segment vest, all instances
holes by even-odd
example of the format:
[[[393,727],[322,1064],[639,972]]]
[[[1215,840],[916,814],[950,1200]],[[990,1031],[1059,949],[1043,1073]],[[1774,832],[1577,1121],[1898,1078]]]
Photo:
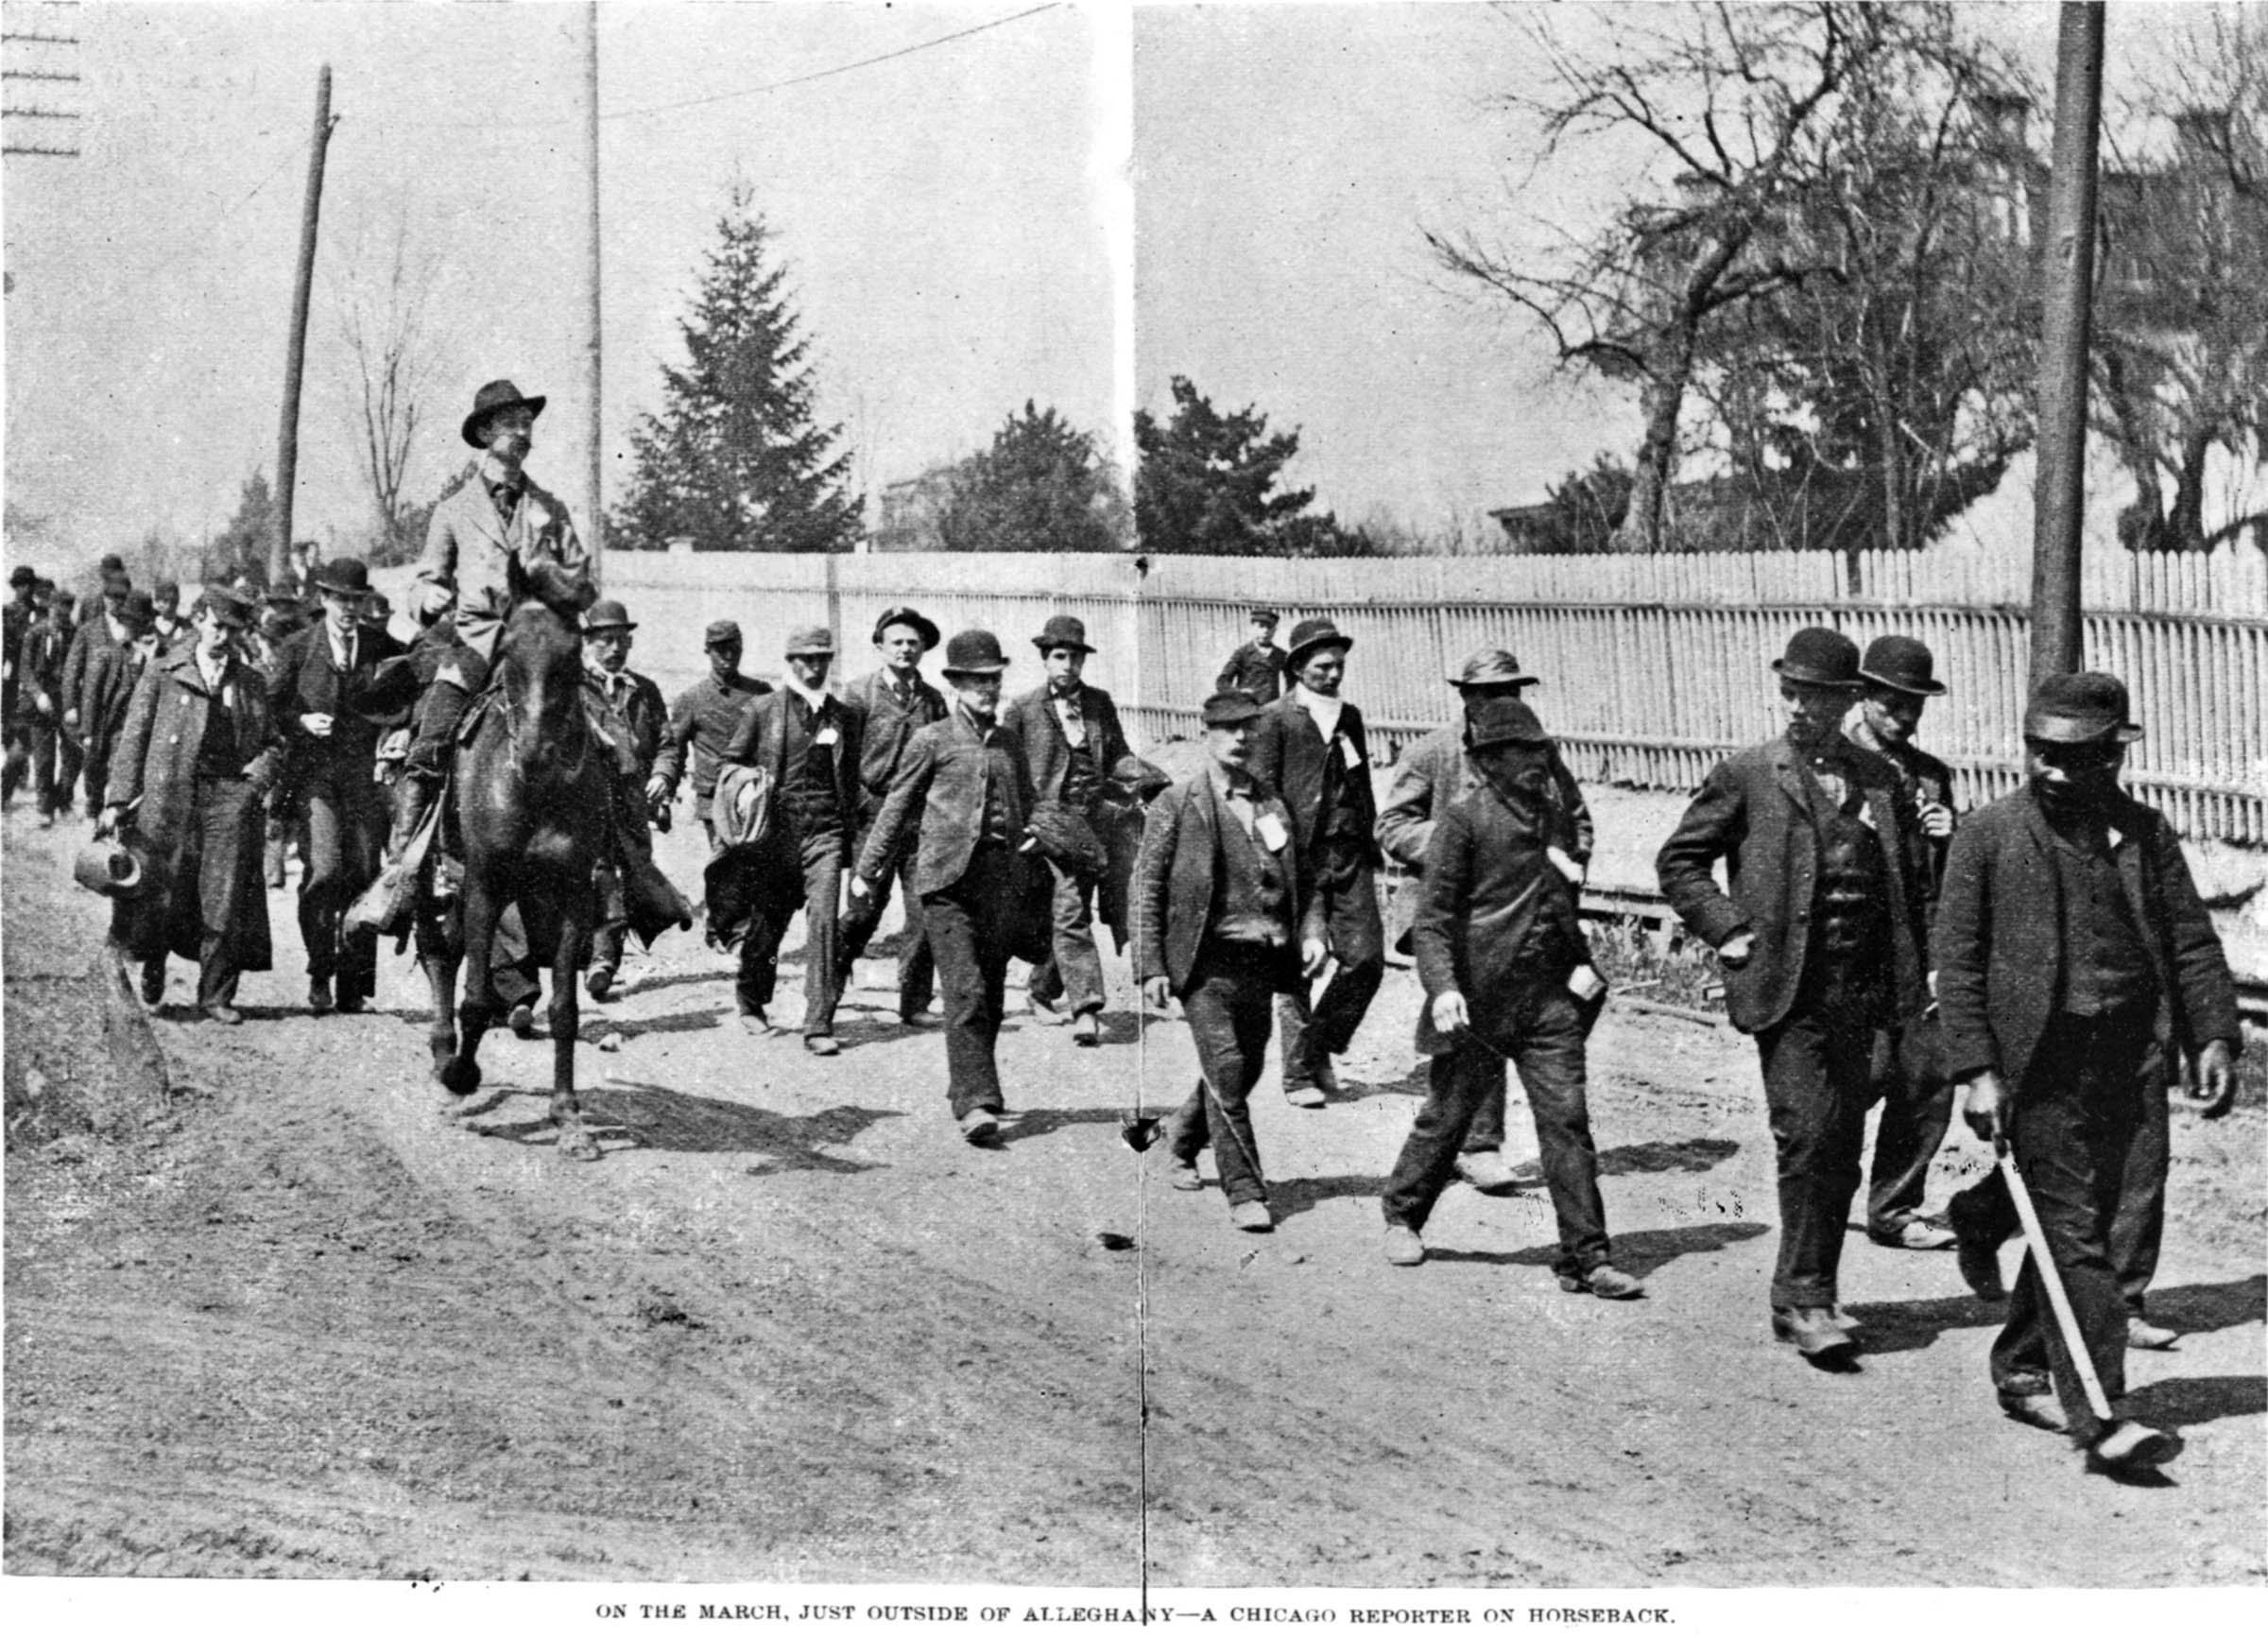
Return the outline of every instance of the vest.
[[[2093,1016],[2156,1000],[2157,981],[2117,867],[2107,847],[2073,846],[2059,839],[2053,850],[2066,915],[2066,985],[2060,1011],[2079,1016]]]
[[[833,747],[819,746],[814,737],[821,719],[801,698],[791,691],[782,716],[785,743],[782,798],[799,830],[809,834],[842,830],[842,820],[833,758],[841,752],[840,736]]]
[[[1218,891],[1218,914],[1210,931],[1211,937],[1228,942],[1280,946],[1290,941],[1289,897],[1282,859],[1247,834],[1224,797],[1213,791],[1218,818],[1220,881]]]

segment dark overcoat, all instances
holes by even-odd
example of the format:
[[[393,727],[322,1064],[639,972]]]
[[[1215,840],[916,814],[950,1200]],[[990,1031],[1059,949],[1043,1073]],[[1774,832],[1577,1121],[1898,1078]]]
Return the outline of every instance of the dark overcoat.
[[[1958,1081],[1990,1067],[2005,1078],[2010,1093],[2018,1092],[2044,1030],[2066,992],[2070,958],[2054,839],[2028,786],[1970,815],[1953,836],[1933,941],[1947,1074]],[[2122,794],[2108,819],[2117,869],[2145,944],[2161,996],[2155,1030],[2161,1047],[2194,1050],[2211,1040],[2241,1041],[2235,991],[2225,957],[2174,836],[2161,813]]]
[[[1149,804],[1133,888],[1133,942],[1137,981],[1163,974],[1177,996],[1189,991],[1206,934],[1217,915],[1221,888],[1221,827],[1237,821],[1223,810],[1209,770],[1168,789]],[[1273,813],[1285,828],[1284,860],[1289,902],[1300,909],[1297,938],[1284,949],[1275,973],[1276,990],[1288,993],[1302,988],[1300,944],[1327,937],[1322,897],[1302,892],[1298,846],[1287,806],[1265,784],[1255,781],[1255,803],[1261,813]]]
[[[380,626],[365,624],[358,626],[352,671],[342,672],[335,662],[325,624],[318,622],[294,632],[278,647],[268,680],[268,705],[286,745],[285,785],[294,787],[318,775],[338,775],[368,785],[381,734],[406,722],[409,714],[378,668],[409,651]],[[322,714],[335,718],[331,734],[319,739],[300,726],[301,716]]]
[[[777,804],[783,790],[787,761],[787,709],[792,691],[784,689],[750,698],[738,727],[719,756],[723,764],[764,767],[770,780]],[[859,810],[860,725],[856,716],[837,699],[831,714],[839,734],[833,759],[836,802],[847,837],[853,831]],[[775,812],[785,816],[784,805],[776,805]]]
[[[130,955],[145,961],[168,950],[190,960],[198,958],[200,914],[212,914],[226,930],[242,971],[266,971],[272,962],[263,872],[263,822],[257,800],[279,777],[284,751],[262,678],[233,654],[220,682],[236,712],[243,744],[257,748],[245,766],[250,796],[244,824],[233,834],[208,838],[200,869],[187,869],[196,799],[196,762],[211,709],[211,698],[192,647],[144,667],[116,746],[106,802],[120,808],[140,801],[131,817],[133,836],[144,856],[145,887],[124,929]],[[225,902],[200,905],[199,881],[214,885]]]
[[[1751,959],[1725,973],[1727,1009],[1735,1026],[1750,1034],[1773,1027],[1788,1014],[1802,977],[1818,881],[1820,848],[1799,754],[1783,735],[1728,757],[1711,770],[1657,857],[1658,879],[1665,898],[1691,932],[1714,950],[1744,930],[1755,937]],[[1924,863],[1916,811],[1896,770],[1879,755],[1846,742],[1843,764],[1861,788],[1866,823],[1881,846],[1889,889],[1888,914],[1893,959],[1890,991],[1896,1018],[1916,1019],[1928,1008]],[[1729,892],[1717,885],[1712,869],[1720,858],[1726,862]]]
[[[78,697],[82,740],[90,762],[106,765],[112,755],[125,723],[135,687],[144,669],[162,663],[168,651],[162,641],[153,656],[138,666],[131,662],[132,643],[110,645],[91,657]]]

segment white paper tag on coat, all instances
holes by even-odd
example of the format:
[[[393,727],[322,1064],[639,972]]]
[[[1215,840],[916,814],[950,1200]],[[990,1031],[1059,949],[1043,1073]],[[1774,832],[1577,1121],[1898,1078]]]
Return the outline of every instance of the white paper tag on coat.
[[[814,736],[816,744],[823,746],[833,746],[838,742],[839,736],[837,729],[832,724],[821,726]]]
[[[1857,816],[1864,827],[1871,831],[1877,831],[1879,827],[1871,804],[1863,803],[1860,807]]]
[[[1263,812],[1257,817],[1255,828],[1260,838],[1265,847],[1272,852],[1282,851],[1288,840],[1288,835],[1280,819],[1273,812]]]
[[[1363,762],[1362,754],[1350,738],[1342,737],[1339,742],[1343,762],[1349,769],[1360,768]]]

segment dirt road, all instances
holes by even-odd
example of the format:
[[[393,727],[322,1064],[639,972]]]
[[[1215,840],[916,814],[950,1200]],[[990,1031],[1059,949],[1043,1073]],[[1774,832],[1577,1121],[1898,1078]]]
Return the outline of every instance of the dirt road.
[[[1965,1293],[1950,1256],[1892,1253],[1852,1235],[1844,1289],[1871,1343],[1860,1374],[1820,1374],[1768,1339],[1763,1298],[1773,1242],[1769,1151],[1750,1049],[1734,1034],[1612,1006],[1594,1042],[1593,1108],[1619,1262],[1648,1280],[1648,1301],[1615,1306],[1555,1289],[1546,1202],[1446,1197],[1421,1269],[1383,1265],[1376,1195],[1416,1107],[1410,975],[1393,974],[1332,1108],[1299,1112],[1264,1086],[1256,1119],[1281,1221],[1268,1239],[1232,1234],[1218,1192],[1184,1197],[1119,1140],[1120,1115],[1187,1088],[1194,1060],[1181,1025],[1157,1024],[1138,1048],[1122,962],[1103,1050],[1018,1018],[1002,1040],[1014,1122],[995,1153],[961,1145],[943,1111],[941,1042],[899,1027],[883,989],[853,991],[836,1060],[730,1029],[724,962],[688,935],[670,938],[608,1012],[625,1046],[582,1058],[608,1155],[592,1166],[558,1161],[541,1122],[547,1045],[498,1040],[490,1083],[514,1090],[463,1129],[438,1118],[424,1089],[422,985],[389,955],[374,1016],[305,1016],[288,895],[271,902],[281,971],[246,983],[253,1022],[234,1031],[190,1021],[180,974],[158,1030],[177,1081],[170,1106],[132,1136],[19,1146],[7,1162],[8,1573],[1135,1584],[1234,1585],[2259,1584],[2264,1579],[2263,1113],[2177,1124],[2174,1208],[2156,1313],[2187,1333],[2179,1353],[2134,1357],[2141,1410],[2189,1441],[2162,1489],[2087,1478],[2061,1441],[2002,1419],[1984,1375],[1995,1315]],[[60,871],[66,836],[8,819],[5,886],[9,1081],[85,1075],[91,1051],[70,999],[105,917]],[[1942,1157],[1934,1199],[1979,1156],[1964,1139]],[[681,835],[663,853],[680,881],[697,878]]]

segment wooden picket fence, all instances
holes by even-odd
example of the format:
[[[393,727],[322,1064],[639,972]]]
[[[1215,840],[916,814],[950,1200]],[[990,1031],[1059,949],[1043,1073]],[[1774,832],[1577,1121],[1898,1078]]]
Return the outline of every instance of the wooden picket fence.
[[[1009,687],[1037,686],[1040,670],[1030,640],[1050,613],[1081,616],[1097,649],[1088,675],[1117,697],[1139,740],[1188,734],[1253,604],[1277,607],[1285,624],[1327,614],[1354,639],[1348,685],[1389,755],[1453,713],[1450,674],[1480,644],[1506,644],[1543,682],[1531,698],[1581,777],[1641,787],[1689,789],[1725,751],[1777,732],[1777,697],[1768,664],[1800,625],[1837,626],[1860,642],[1899,630],[1928,642],[1950,692],[1930,707],[1922,740],[1955,767],[1968,803],[2004,792],[2019,779],[2020,724],[2028,664],[2029,561],[1962,546],[1899,554],[1744,554],[1294,560],[1120,556],[609,554],[605,583],[644,625],[636,660],[673,693],[701,674],[700,629],[720,615],[742,623],[750,670],[772,672],[789,628],[824,621],[838,633],[844,675],[868,669],[872,623],[887,606],[911,603],[949,631],[975,624],[996,631],[1016,662]],[[2129,785],[2191,837],[2268,845],[2268,559],[2242,543],[2206,555],[2155,558],[2090,544],[2083,594],[2087,663],[2125,678],[2146,733],[2131,758]]]

